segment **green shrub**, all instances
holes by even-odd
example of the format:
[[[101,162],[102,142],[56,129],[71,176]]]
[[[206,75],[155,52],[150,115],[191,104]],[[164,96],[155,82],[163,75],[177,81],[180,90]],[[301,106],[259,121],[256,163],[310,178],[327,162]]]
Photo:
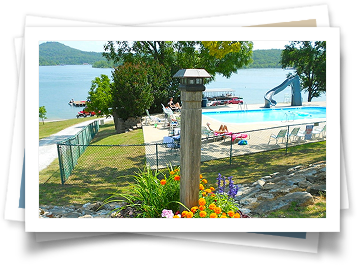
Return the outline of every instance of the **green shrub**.
[[[162,208],[172,209],[176,211],[179,209],[179,192],[180,188],[179,175],[179,168],[174,169],[170,168],[166,174],[151,170],[149,167],[144,171],[140,171],[134,178],[135,183],[129,186],[128,189],[132,195],[122,193],[113,195],[104,201],[104,203],[116,202],[121,201],[126,202],[126,204],[117,210],[120,211],[128,207],[134,208],[139,214],[135,217],[152,218],[157,218],[161,217]],[[123,199],[117,199],[115,198],[125,198]]]

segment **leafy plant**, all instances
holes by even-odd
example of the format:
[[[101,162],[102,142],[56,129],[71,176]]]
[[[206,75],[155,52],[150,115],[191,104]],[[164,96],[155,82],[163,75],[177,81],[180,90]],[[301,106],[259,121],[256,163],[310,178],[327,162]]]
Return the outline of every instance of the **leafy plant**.
[[[169,168],[169,172],[167,174],[154,171],[147,167],[145,171],[140,171],[135,177],[135,183],[129,186],[130,193],[122,193],[113,195],[104,201],[104,204],[112,202],[123,202],[127,203],[116,211],[126,210],[124,208],[130,207],[134,208],[138,213],[137,217],[150,218],[156,218],[161,217],[162,210],[163,208],[178,210],[179,206],[178,202],[179,200],[180,181],[179,168]],[[115,199],[121,197],[125,199]]]
[[[231,178],[229,178],[229,192],[225,193],[220,190],[215,191],[215,187],[205,187],[208,181],[201,176],[200,186],[198,205],[189,209],[179,202],[180,192],[180,171],[178,167],[174,169],[170,167],[167,174],[153,171],[149,167],[134,176],[136,182],[129,187],[130,195],[125,193],[118,194],[114,194],[104,201],[104,204],[121,201],[126,203],[121,207],[115,210],[119,212],[129,207],[134,209],[138,213],[136,217],[151,218],[159,218],[159,217],[174,218],[243,218],[247,217],[240,212],[235,202],[234,197],[238,189],[233,183]],[[179,207],[180,205],[187,209],[179,213]],[[124,199],[117,199],[119,197]]]
[[[46,114],[47,112],[45,106],[40,106],[39,109],[39,118],[41,118],[44,125],[44,119],[47,119]]]

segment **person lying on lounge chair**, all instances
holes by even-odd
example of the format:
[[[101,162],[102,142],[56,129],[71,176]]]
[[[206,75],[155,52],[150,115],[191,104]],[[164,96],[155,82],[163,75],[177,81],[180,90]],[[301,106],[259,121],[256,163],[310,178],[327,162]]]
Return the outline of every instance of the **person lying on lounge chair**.
[[[180,104],[178,102],[174,104],[173,102],[173,98],[171,96],[169,103],[168,101],[168,106],[173,110],[180,110],[181,108]]]
[[[210,123],[208,123],[206,124],[209,130],[217,134],[223,134],[228,133],[228,129],[227,126],[222,124],[223,125],[220,125],[219,129],[216,131],[210,128]]]

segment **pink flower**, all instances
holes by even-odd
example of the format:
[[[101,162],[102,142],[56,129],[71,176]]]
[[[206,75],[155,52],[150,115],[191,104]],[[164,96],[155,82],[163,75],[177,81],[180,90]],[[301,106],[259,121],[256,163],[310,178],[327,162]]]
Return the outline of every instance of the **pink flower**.
[[[168,210],[164,209],[162,212],[162,217],[165,218],[173,218],[174,214],[172,210]]]

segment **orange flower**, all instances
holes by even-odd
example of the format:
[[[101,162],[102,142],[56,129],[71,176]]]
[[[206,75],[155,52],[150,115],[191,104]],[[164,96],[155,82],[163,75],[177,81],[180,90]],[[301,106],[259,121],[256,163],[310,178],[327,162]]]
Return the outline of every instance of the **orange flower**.
[[[172,175],[176,173],[174,171],[170,171],[170,175]]]
[[[181,214],[182,217],[186,217],[186,216],[188,213],[188,211],[183,211]]]
[[[206,204],[206,200],[204,198],[200,198],[199,201],[199,205],[203,206],[204,205]]]
[[[202,192],[202,196],[206,196],[208,194],[206,192]]]
[[[191,208],[191,212],[195,213],[197,211],[198,207],[195,206]]]
[[[210,188],[213,192],[215,189],[214,187],[210,187]]]
[[[214,211],[216,214],[220,214],[222,211],[220,207],[216,207],[215,206]]]
[[[205,192],[210,193],[212,192],[211,189],[205,189]]]
[[[200,176],[201,180],[203,177],[201,173]]]
[[[220,218],[227,218],[227,216],[223,215],[222,214]]]
[[[180,180],[180,176],[179,175],[175,175],[174,178],[175,181],[179,181]]]
[[[226,216],[227,214],[224,212],[222,212],[222,216]]]
[[[200,190],[204,190],[204,186],[201,184],[199,184],[199,188]]]
[[[200,208],[198,209],[202,211],[206,209],[207,208],[203,205],[201,205],[197,208]]]
[[[214,203],[211,203],[209,206],[210,209],[213,210],[217,207],[216,206]]]
[[[191,211],[187,213],[186,218],[192,218],[193,216],[193,211],[192,213]]]
[[[166,180],[164,179],[163,178],[160,182],[161,185],[165,185],[166,184]]]
[[[233,217],[234,218],[240,218],[240,214],[239,213],[235,213]]]
[[[204,217],[208,214],[204,211],[200,211],[199,216],[203,218]]]
[[[210,216],[210,218],[217,218],[217,214],[215,213],[211,213]]]
[[[203,182],[201,183],[207,184],[207,180],[205,179],[200,180]]]
[[[231,217],[235,216],[234,215],[234,211],[231,210],[226,213]]]
[[[173,218],[180,218],[180,216],[178,215],[174,215]]]

